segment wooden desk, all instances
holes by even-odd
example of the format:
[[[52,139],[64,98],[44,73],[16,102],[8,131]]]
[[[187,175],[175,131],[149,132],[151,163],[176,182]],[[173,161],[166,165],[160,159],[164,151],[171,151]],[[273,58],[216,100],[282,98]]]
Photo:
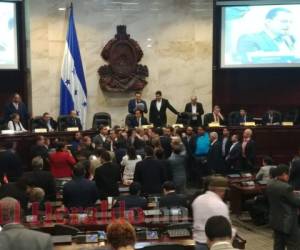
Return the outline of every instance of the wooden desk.
[[[195,245],[195,244],[194,240],[190,239],[169,239],[167,236],[159,241],[147,241],[139,242],[135,245],[135,249],[140,249],[146,246],[152,245],[155,244],[159,244],[163,243],[167,244],[167,243],[183,245],[187,250],[192,249],[190,250],[194,249]],[[71,245],[58,245],[53,248],[56,250],[74,250],[91,249],[100,248],[106,246],[102,243],[88,244],[78,244],[74,243]]]
[[[265,185],[261,185],[257,184],[254,186],[243,186],[239,183],[234,183],[230,184],[230,195],[229,193],[230,201],[230,209],[233,214],[240,215],[242,212],[242,206],[244,201],[248,199],[250,199],[259,194],[262,194],[266,187]]]

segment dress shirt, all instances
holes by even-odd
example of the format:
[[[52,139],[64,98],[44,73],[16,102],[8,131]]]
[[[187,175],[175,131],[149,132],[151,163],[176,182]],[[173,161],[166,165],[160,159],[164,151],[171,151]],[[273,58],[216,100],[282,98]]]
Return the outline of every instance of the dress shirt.
[[[222,156],[225,156],[226,152],[226,146],[228,139],[228,137],[224,137],[222,141]]]
[[[156,101],[156,106],[158,111],[160,111],[162,103],[162,101]]]
[[[245,157],[246,157],[245,152],[245,151],[247,144],[250,140],[250,138],[245,138],[243,139],[242,148],[242,156]]]
[[[17,122],[9,121],[8,124],[8,129],[11,130],[18,132],[23,132],[27,131],[23,126],[21,122]]]
[[[47,122],[47,126],[50,133],[52,131],[55,129],[52,128],[50,120],[48,120]]]
[[[197,112],[197,105],[192,104],[191,106],[192,108],[192,120],[197,120],[197,114],[196,116]]]
[[[104,135],[100,134],[101,137],[104,143],[106,141],[106,137]]]
[[[227,206],[219,196],[215,193],[211,191],[207,191],[206,193],[197,197],[192,204],[193,216],[193,236],[194,240],[198,243],[206,243],[205,225],[208,219],[213,216],[223,216],[230,221],[229,214],[229,210]]]
[[[19,104],[14,102],[12,103],[16,110],[20,109],[19,108]]]

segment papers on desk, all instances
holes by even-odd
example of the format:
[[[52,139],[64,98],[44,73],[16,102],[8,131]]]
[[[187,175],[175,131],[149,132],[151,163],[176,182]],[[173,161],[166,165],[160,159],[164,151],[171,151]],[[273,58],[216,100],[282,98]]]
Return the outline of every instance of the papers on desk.
[[[211,127],[209,128],[214,127],[220,127],[220,123],[218,122],[212,122],[208,124],[208,127]]]
[[[13,130],[2,130],[1,133],[2,134],[6,135],[15,134],[15,131]]]
[[[34,133],[47,133],[48,132],[47,129],[43,128],[36,128],[35,130],[34,128]]]
[[[77,127],[69,127],[65,130],[68,132],[75,132],[79,131],[79,128]]]

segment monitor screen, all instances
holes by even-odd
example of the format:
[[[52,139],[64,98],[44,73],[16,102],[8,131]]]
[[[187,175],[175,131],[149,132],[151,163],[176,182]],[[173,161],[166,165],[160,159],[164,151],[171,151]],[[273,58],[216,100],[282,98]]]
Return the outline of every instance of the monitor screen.
[[[300,67],[300,34],[299,30],[300,24],[300,4],[286,4],[284,5],[260,5],[226,6],[222,6],[222,20],[221,43],[221,68],[264,67]]]
[[[17,39],[16,16],[16,4],[11,2],[0,2],[0,69],[18,69],[18,58]]]

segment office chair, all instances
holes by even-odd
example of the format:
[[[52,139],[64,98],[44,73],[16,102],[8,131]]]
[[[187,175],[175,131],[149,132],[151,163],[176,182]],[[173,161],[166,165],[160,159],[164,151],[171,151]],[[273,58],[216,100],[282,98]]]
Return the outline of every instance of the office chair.
[[[295,124],[293,125],[298,124],[299,118],[299,110],[297,109],[293,109],[289,111],[287,111],[284,115],[283,122],[292,122]]]
[[[68,115],[62,115],[58,117],[57,121],[58,127],[58,131],[64,131],[66,128],[66,119],[70,116]]]
[[[60,224],[55,224],[54,229],[54,235],[72,235],[72,236],[76,235],[81,231],[77,228],[72,226]]]
[[[127,114],[125,118],[125,125],[126,127],[130,127],[131,126],[130,122],[132,118],[133,120],[134,115],[132,114]]]
[[[184,250],[186,249],[185,246],[177,244],[159,244],[155,245],[152,245],[143,247],[141,250]]]
[[[40,119],[41,121],[42,117],[43,116],[36,116],[30,119],[30,127],[31,131],[32,131],[38,127],[38,123]]]
[[[99,112],[95,114],[94,115],[93,120],[93,124],[92,128],[95,130],[98,130],[99,126],[102,125],[111,127],[111,115],[109,113],[103,112]]]
[[[233,111],[229,113],[228,118],[228,125],[231,126],[239,125],[241,124],[236,124],[237,118],[239,114],[239,111]]]

